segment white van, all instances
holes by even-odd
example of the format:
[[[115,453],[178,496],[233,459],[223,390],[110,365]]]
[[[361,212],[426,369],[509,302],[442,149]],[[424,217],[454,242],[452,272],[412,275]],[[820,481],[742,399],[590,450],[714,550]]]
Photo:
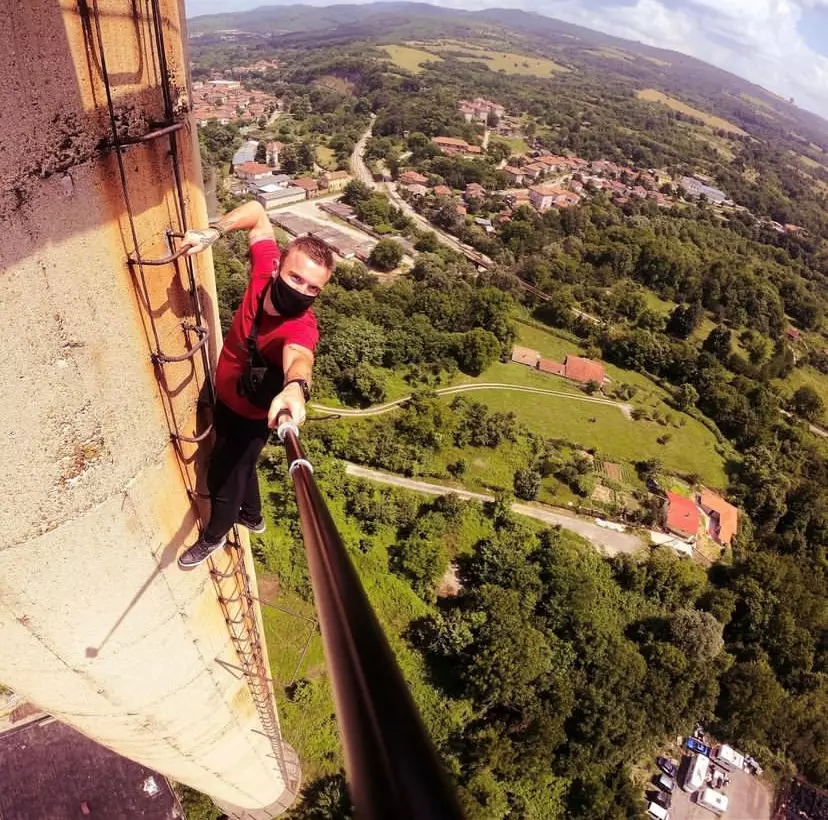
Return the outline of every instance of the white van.
[[[729,800],[727,796],[710,788],[705,788],[700,794],[697,803],[701,806],[717,814],[723,814],[727,809]]]
[[[669,820],[669,813],[665,808],[654,802],[650,802],[647,809],[647,816],[653,820]]]
[[[683,790],[690,792],[696,791],[704,785],[710,762],[709,757],[696,753],[691,759],[682,786]]]
[[[744,769],[745,760],[744,756],[739,752],[726,744],[722,744],[714,749],[713,758],[716,762],[729,771]]]

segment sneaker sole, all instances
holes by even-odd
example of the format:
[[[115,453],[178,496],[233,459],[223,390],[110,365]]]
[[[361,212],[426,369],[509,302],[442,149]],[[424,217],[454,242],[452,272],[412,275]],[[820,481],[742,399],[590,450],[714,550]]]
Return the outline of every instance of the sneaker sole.
[[[246,528],[250,533],[261,534],[266,531],[266,525],[262,524],[258,526],[252,526],[242,521],[237,521],[236,523]]]

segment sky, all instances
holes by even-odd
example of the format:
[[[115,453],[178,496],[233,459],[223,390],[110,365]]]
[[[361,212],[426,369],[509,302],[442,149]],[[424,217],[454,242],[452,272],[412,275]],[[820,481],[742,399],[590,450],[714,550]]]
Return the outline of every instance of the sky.
[[[609,34],[685,53],[732,72],[786,98],[793,97],[797,104],[828,118],[828,0],[440,0],[439,5],[445,8],[476,10],[492,7],[521,9],[540,13]],[[263,0],[185,0],[188,16],[249,9],[264,5],[280,5],[288,3],[268,3]],[[309,5],[331,5],[330,0],[304,0]]]

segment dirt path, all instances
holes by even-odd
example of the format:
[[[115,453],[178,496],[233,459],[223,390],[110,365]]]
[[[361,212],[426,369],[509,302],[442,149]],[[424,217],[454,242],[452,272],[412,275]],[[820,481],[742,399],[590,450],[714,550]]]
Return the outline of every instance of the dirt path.
[[[481,383],[460,385],[439,389],[435,391],[439,396],[447,396],[465,392],[470,392],[484,390],[508,390],[539,395],[546,395],[575,401],[614,407],[618,409],[627,419],[631,419],[632,405],[617,402],[607,399],[584,395],[576,395],[560,391],[498,383]],[[345,408],[336,408],[314,403],[309,406],[314,410],[331,415],[336,415],[352,417],[363,417],[380,415],[392,411],[411,399],[410,395],[387,403],[363,409]]]
[[[581,536],[608,555],[623,553],[634,553],[644,546],[643,542],[635,535],[613,531],[600,526],[591,519],[582,518],[562,509],[534,503],[517,502],[512,505],[512,511],[516,514],[536,519],[552,526],[560,526]],[[382,472],[350,463],[346,463],[346,473],[352,476],[431,495],[454,494],[463,499],[484,502],[495,500],[491,495],[429,483]]]

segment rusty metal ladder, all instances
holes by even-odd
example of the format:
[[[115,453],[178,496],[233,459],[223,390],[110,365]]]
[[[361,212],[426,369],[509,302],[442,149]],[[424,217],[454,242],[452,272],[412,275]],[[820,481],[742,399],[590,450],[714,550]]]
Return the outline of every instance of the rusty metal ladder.
[[[90,12],[87,0],[78,0],[89,48],[94,49],[93,28],[97,46],[101,76],[105,88],[111,129],[110,149],[116,156],[133,248],[127,259],[130,268],[137,276],[152,335],[151,360],[162,385],[164,365],[194,360],[200,354],[204,381],[210,407],[215,403],[215,391],[207,346],[211,334],[204,321],[192,260],[183,249],[174,247],[174,239],[181,238],[187,229],[186,212],[177,143],[178,132],[187,127],[187,121],[175,121],[158,0],[151,0],[154,44],[164,98],[165,120],[138,137],[122,138],[119,133],[99,18]],[[223,570],[212,555],[208,563],[210,574],[239,665],[222,664],[238,671],[245,679],[265,735],[269,740],[276,766],[287,788],[295,794],[299,787],[300,772],[296,761],[286,761],[275,704],[273,682],[266,665],[256,597],[237,528],[234,527],[232,539],[225,553],[230,558]],[[179,231],[168,230],[166,236],[170,253],[162,258],[150,259],[142,256],[122,153],[133,147],[146,145],[163,138],[169,139],[171,160],[176,192],[176,203]],[[181,259],[185,264],[190,299],[194,321],[181,322],[186,351],[182,354],[173,355],[162,350],[157,327],[150,305],[145,268],[171,265],[177,270]],[[201,496],[191,484],[181,443],[197,444],[207,439],[213,430],[212,422],[202,431],[191,436],[180,432],[170,398],[167,419],[181,474],[197,518],[202,518],[196,501]]]

